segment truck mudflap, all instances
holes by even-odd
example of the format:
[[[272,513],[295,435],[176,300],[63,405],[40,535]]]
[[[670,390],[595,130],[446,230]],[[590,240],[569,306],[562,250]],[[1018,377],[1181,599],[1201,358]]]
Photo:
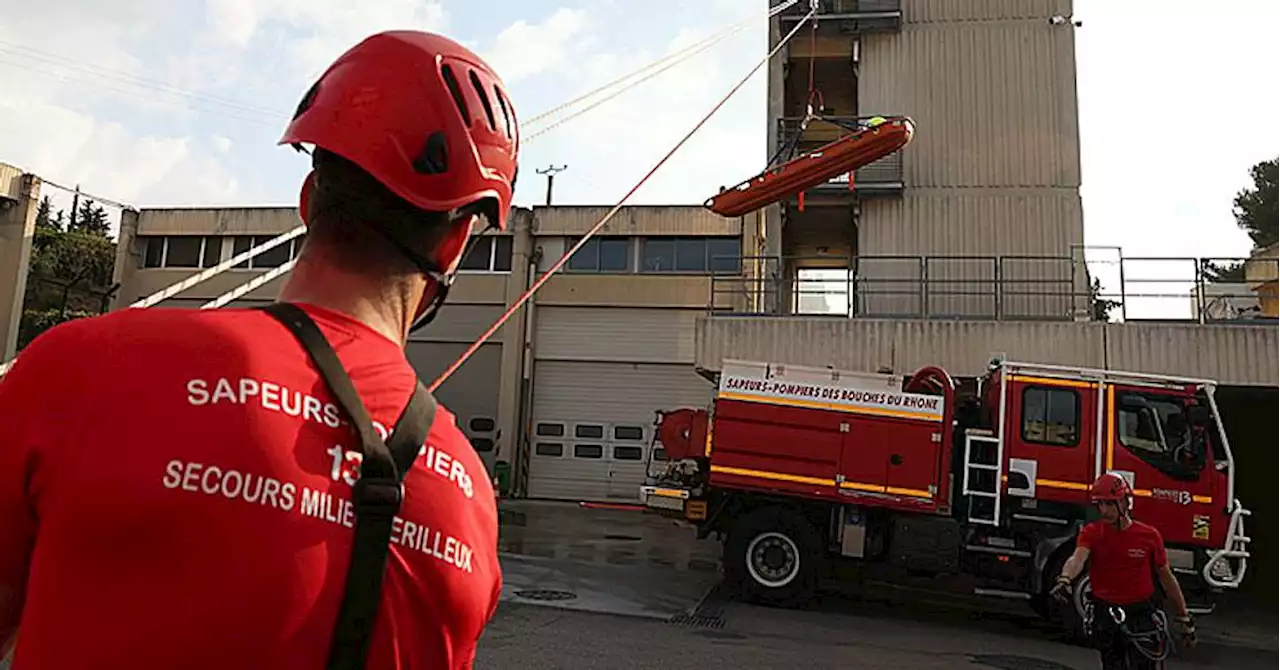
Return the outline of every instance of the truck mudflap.
[[[1239,587],[1245,576],[1249,556],[1248,543],[1252,540],[1245,534],[1244,519],[1252,513],[1243,507],[1239,499],[1234,499],[1228,528],[1223,548],[1211,551],[1208,559],[1202,569],[1202,575],[1206,583],[1213,587],[1225,589],[1234,589]]]

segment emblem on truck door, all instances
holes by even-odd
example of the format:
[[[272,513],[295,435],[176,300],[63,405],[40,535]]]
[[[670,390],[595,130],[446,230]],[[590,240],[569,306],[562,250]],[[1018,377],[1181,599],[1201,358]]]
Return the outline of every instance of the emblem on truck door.
[[[1179,490],[1161,489],[1157,488],[1152,490],[1153,499],[1185,505],[1191,504],[1192,500],[1192,496],[1189,491],[1183,490]]]

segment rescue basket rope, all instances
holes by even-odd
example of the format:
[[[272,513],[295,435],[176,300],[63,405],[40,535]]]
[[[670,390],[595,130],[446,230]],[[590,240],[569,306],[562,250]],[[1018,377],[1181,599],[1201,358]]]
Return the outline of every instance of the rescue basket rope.
[[[576,97],[562,104],[527,119],[524,124],[533,125],[612,87],[672,60],[683,61],[753,24],[758,19],[753,16],[737,23],[720,32],[673,53],[655,60],[612,81]],[[797,3],[800,0],[788,0],[768,10],[766,18],[771,18]],[[623,92],[650,78],[646,77],[623,88]],[[542,128],[537,134],[546,133],[549,128]],[[660,72],[669,68],[663,68]]]
[[[753,67],[728,93],[645,174],[624,196],[541,276],[523,293],[508,308],[479,338],[467,348],[457,360],[442,372],[432,384],[428,386],[428,391],[433,393],[455,372],[553,275],[622,208],[625,203],[636,192],[725,104],[743,87],[752,76],[781,50],[809,20],[813,20],[817,11],[815,2],[805,17],[762,58]]]

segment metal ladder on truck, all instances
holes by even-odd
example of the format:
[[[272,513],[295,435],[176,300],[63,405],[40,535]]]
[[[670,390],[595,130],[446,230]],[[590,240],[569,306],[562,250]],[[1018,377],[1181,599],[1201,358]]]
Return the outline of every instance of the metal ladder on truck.
[[[966,432],[964,442],[964,466],[962,492],[966,499],[966,516],[969,523],[998,526],[1000,522],[1002,496],[1003,442],[990,430],[970,428]]]

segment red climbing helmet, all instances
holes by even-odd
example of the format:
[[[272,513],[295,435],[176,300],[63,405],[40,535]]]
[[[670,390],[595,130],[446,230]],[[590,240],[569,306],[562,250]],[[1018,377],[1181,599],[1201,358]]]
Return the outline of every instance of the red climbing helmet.
[[[1090,491],[1090,498],[1093,503],[1104,501],[1120,502],[1132,496],[1132,490],[1127,481],[1116,473],[1108,472],[1098,477],[1092,485]]]
[[[426,32],[403,30],[374,34],[353,47],[332,64],[305,95],[279,143],[296,145],[311,143],[355,163],[403,199],[424,210],[445,212],[471,204],[482,204],[491,224],[505,231],[517,173],[518,131],[515,111],[497,74],[479,56],[447,37]]]

